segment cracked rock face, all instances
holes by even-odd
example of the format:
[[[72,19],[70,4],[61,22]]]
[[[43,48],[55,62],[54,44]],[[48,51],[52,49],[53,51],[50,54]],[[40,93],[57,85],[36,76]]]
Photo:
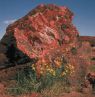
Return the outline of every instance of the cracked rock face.
[[[35,58],[39,59],[43,59],[47,58],[49,60],[58,55],[60,55],[64,54],[66,50],[68,50],[73,47],[76,47],[77,45],[77,37],[79,34],[75,27],[72,23],[73,13],[67,8],[63,6],[58,6],[51,4],[47,5],[41,4],[31,11],[25,16],[15,22],[7,27],[6,32],[6,33],[2,39],[1,42],[3,49],[1,50],[0,48],[0,51],[4,52],[9,59],[9,61],[13,61],[13,60],[19,63],[24,61],[20,61],[23,59],[26,62],[31,60],[29,59],[35,59]]]

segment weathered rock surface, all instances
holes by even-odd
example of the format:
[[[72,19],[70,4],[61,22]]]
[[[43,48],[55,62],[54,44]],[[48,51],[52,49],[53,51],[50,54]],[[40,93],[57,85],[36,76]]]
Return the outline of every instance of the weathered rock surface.
[[[79,35],[78,31],[77,31],[75,26],[72,23],[73,13],[67,8],[63,6],[57,6],[52,4],[48,5],[45,5],[41,4],[31,11],[25,16],[7,27],[6,32],[6,33],[2,39],[1,42],[0,52],[3,52],[8,58],[10,63],[14,62],[18,63],[17,64],[30,61],[32,59],[42,60],[46,59],[50,61],[55,57],[58,55],[62,55],[65,52],[69,50],[73,47],[75,47],[75,49],[78,45],[78,40],[77,38]]]

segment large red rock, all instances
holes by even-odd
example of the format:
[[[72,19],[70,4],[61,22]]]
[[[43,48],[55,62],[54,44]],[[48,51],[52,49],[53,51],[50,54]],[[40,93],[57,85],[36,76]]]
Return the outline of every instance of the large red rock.
[[[77,31],[75,26],[72,23],[73,14],[69,9],[64,6],[58,6],[51,4],[47,5],[41,4],[31,11],[25,16],[15,22],[7,27],[6,32],[6,33],[1,41],[1,42],[3,49],[0,50],[1,51],[5,53],[9,59],[9,61],[13,60],[17,62],[23,60],[22,54],[24,57],[24,61],[30,59],[37,59],[39,64],[40,64],[41,61],[46,60],[50,61],[51,63],[52,59],[53,59],[58,56],[62,56],[65,52],[69,50],[73,47],[77,47],[77,43],[78,39],[77,38],[79,35],[78,31]]]

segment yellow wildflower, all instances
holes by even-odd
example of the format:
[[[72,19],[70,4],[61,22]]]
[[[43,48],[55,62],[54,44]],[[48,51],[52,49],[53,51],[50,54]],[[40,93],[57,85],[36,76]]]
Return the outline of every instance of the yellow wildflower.
[[[61,76],[65,76],[66,74],[66,72],[62,72]]]
[[[40,71],[40,74],[43,74],[43,71]]]
[[[35,64],[32,64],[32,69],[35,70]]]
[[[65,70],[66,73],[68,73],[68,70]]]
[[[54,77],[56,74],[54,70],[52,74]]]

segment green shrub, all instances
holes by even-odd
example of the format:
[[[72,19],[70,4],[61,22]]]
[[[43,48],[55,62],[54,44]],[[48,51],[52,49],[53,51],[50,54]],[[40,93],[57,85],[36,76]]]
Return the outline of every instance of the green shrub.
[[[70,86],[66,84],[65,80],[61,79],[62,80],[58,79],[60,80],[56,79],[58,80],[54,81],[55,82],[51,85],[53,86],[49,86],[51,87],[45,89],[41,91],[41,93],[43,96],[44,97],[57,97],[61,96],[61,94],[65,92],[65,93],[69,93],[71,89],[70,90]]]
[[[31,67],[28,67],[22,70],[18,71],[16,75],[13,79],[14,81],[15,79],[15,84],[14,84],[7,88],[8,93],[13,95],[13,94],[15,95],[26,94],[34,92],[40,92],[40,93],[45,90],[52,89],[50,90],[54,89],[54,91],[56,91],[55,88],[56,85],[57,87],[61,86],[59,89],[59,91],[61,91],[60,89],[62,89],[62,92],[64,89],[64,92],[68,92],[69,90],[70,84],[67,76],[59,76],[62,71],[64,70],[64,66],[61,68],[57,68],[55,72],[56,72],[56,75],[52,75],[52,74],[48,72],[44,75],[43,75],[38,79],[36,75],[36,72],[34,70],[33,71]],[[59,85],[60,86],[57,86],[57,82]]]
[[[30,68],[32,67],[29,67],[25,69],[18,72],[14,78],[14,79],[16,82],[16,84],[12,86],[8,87],[7,92],[8,90],[8,93],[17,95],[30,93],[33,92],[37,92],[38,90],[38,88],[40,84],[37,80],[36,75],[36,73]]]

